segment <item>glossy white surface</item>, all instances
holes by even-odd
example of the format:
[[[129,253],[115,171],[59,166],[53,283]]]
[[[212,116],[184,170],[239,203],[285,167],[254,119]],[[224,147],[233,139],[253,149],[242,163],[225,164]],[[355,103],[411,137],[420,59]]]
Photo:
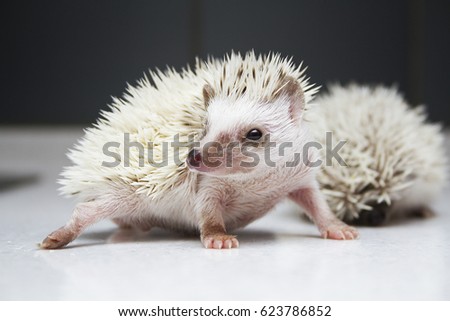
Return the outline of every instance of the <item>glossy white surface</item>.
[[[73,201],[58,196],[56,178],[63,165],[68,164],[65,153],[82,133],[79,129],[63,129],[55,130],[0,129],[0,299],[7,300],[204,300],[450,300],[450,197],[450,189],[433,205],[438,214],[435,218],[424,220],[409,220],[378,228],[360,228],[361,238],[356,241],[336,241],[319,239],[316,228],[299,217],[298,210],[293,204],[282,204],[272,213],[238,233],[241,248],[234,250],[205,250],[196,238],[189,238],[156,229],[148,233],[121,232],[111,222],[102,222],[92,227],[66,249],[49,251],[39,250],[36,245],[50,232],[66,222],[74,205]]]

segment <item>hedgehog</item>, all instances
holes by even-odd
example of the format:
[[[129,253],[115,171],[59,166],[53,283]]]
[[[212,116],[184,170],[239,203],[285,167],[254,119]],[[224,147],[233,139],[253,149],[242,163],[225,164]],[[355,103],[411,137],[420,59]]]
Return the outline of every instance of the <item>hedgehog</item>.
[[[444,140],[440,125],[426,122],[427,116],[423,106],[411,108],[395,88],[391,88],[380,85],[374,86],[351,84],[346,86],[338,85],[331,85],[327,94],[322,94],[315,99],[316,104],[304,118],[311,123],[311,131],[318,142],[326,145],[326,133],[332,133],[333,142],[340,141],[345,142],[339,151],[339,155],[346,165],[344,166],[335,160],[322,167],[317,176],[323,193],[329,205],[338,218],[351,223],[376,226],[394,219],[412,215],[426,217],[433,214],[428,204],[439,194],[446,181],[447,173]]]
[[[310,166],[319,159],[319,154],[306,146],[311,137],[309,126],[302,118],[319,88],[309,82],[302,65],[296,66],[290,58],[284,58],[279,54],[257,55],[252,51],[242,55],[234,52],[221,59],[196,60],[194,67],[186,67],[179,72],[173,69],[151,71],[134,86],[129,86],[122,98],[114,98],[109,111],[103,111],[96,123],[85,131],[85,135],[67,155],[73,164],[62,171],[60,182],[62,195],[76,196],[78,202],[67,224],[48,235],[39,246],[44,249],[60,248],[72,241],[87,227],[103,219],[110,219],[123,228],[131,227],[146,230],[156,227],[199,235],[204,247],[215,249],[237,248],[239,244],[236,236],[228,233],[244,226],[264,215],[285,198],[291,199],[301,206],[316,225],[323,238],[349,240],[358,238],[358,231],[340,220],[332,213],[320,189],[316,177],[318,166]]]

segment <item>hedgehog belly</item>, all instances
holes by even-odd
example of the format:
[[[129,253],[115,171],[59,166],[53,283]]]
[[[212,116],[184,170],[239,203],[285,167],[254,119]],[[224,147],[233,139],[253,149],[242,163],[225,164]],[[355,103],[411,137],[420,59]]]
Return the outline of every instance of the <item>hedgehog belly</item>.
[[[232,204],[229,205],[223,216],[226,228],[231,231],[237,229],[242,228],[260,218],[269,212],[281,199],[277,197],[266,197],[264,196],[256,197],[253,195],[242,195],[239,199],[235,199]]]
[[[114,217],[113,221],[119,225],[124,227],[129,226],[142,230],[148,230],[155,227],[191,234],[197,231],[197,222],[194,211],[194,199],[195,195],[188,193],[186,186],[178,186],[157,197],[153,197],[140,193],[136,193],[135,188],[133,193],[128,195],[126,198],[117,196],[117,190],[114,197],[117,201],[117,206],[123,207],[119,215]],[[123,185],[125,189],[130,189],[130,186]],[[110,193],[110,198],[114,195]]]

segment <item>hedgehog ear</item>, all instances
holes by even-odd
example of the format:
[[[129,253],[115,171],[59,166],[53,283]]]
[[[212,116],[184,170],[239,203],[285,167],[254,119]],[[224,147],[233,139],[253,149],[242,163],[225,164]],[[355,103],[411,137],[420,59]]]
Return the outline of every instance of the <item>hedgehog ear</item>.
[[[305,100],[303,91],[298,81],[291,77],[286,77],[281,81],[281,85],[279,89],[280,96],[288,96],[290,103],[289,111],[292,119],[296,121],[300,120],[305,106]]]
[[[210,85],[209,84],[205,84],[203,88],[203,95],[205,107],[206,107],[210,104],[209,103],[214,96],[215,95],[214,91]]]

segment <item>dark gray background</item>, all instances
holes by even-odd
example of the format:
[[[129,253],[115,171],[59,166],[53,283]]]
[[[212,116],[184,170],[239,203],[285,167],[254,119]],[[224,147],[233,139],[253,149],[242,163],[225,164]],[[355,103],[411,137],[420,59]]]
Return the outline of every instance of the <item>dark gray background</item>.
[[[260,0],[213,0],[115,1],[109,0],[83,1],[42,0],[38,1],[16,1],[4,4],[1,11],[2,37],[2,96],[0,124],[85,124],[93,122],[99,113],[111,100],[111,96],[120,96],[128,82],[132,84],[149,68],[172,65],[178,68],[193,61],[196,55],[204,57],[208,54],[220,56],[233,50],[246,51],[253,48],[258,52],[274,51],[293,56],[296,63],[304,60],[312,81],[322,85],[337,81],[344,83],[351,81],[370,83],[396,84],[411,104],[427,104],[431,119],[450,125],[450,43],[449,38],[450,22],[448,1],[426,1],[351,0],[339,1],[311,0],[307,1],[291,0],[264,1]]]

